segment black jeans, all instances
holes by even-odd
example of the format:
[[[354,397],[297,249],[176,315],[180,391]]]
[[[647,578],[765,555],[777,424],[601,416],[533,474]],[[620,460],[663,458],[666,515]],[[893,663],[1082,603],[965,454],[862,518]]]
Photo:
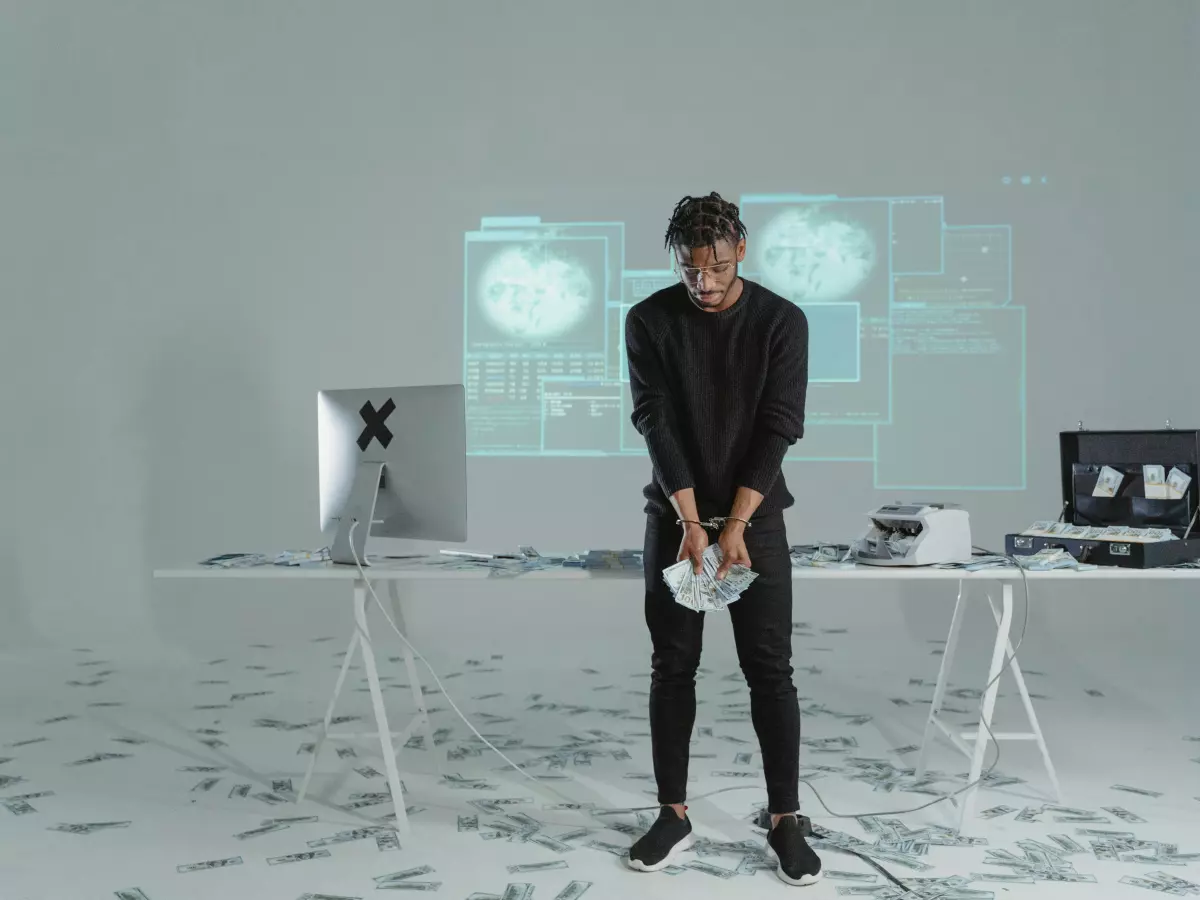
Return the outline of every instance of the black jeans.
[[[739,662],[749,687],[752,720],[760,745],[770,813],[788,813],[798,811],[800,716],[791,663],[792,602],[792,573],[783,515],[779,513],[758,518],[744,533],[752,568],[759,576],[737,601],[728,606]],[[660,804],[685,803],[690,742],[696,715],[695,675],[701,658],[704,615],[678,604],[660,575],[663,569],[676,562],[683,529],[671,519],[649,515],[644,542],[645,614],[653,645],[652,676],[649,707],[654,767]],[[710,532],[710,541],[716,542],[716,532]]]

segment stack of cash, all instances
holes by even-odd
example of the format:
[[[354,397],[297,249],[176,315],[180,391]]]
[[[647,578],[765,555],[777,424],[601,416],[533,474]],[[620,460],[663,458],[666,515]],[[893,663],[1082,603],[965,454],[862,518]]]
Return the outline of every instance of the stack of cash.
[[[1192,477],[1177,467],[1173,467],[1166,473],[1164,465],[1143,465],[1144,497],[1150,499],[1184,499]],[[1117,497],[1126,475],[1122,472],[1109,466],[1102,466],[1091,495],[1095,497]]]
[[[264,554],[256,553],[227,553],[201,561],[199,565],[211,568],[220,568],[225,569],[251,567],[266,565],[272,561]]]
[[[1092,497],[1116,497],[1125,477],[1124,473],[1106,465],[1101,468],[1092,491]]]
[[[1175,534],[1168,528],[1142,528],[1127,526],[1094,527],[1073,525],[1066,522],[1040,521],[1034,523],[1021,533],[1026,535],[1053,536],[1084,540],[1097,540],[1150,543],[1177,539]]]
[[[1158,465],[1144,465],[1143,469],[1144,483],[1144,494],[1146,498],[1157,499],[1183,499],[1186,495],[1192,477],[1175,466],[1169,472],[1164,474],[1164,466]]]
[[[1064,568],[1070,568],[1080,570],[1086,570],[1097,569],[1095,565],[1081,563],[1065,550],[1060,548],[1045,548],[1032,555],[1013,557],[1021,568],[1031,571],[1041,571]]]
[[[625,550],[589,550],[587,554],[582,560],[582,568],[589,569],[630,570],[640,570],[642,566],[642,551],[631,549]]]
[[[818,543],[805,545],[795,545],[790,548],[791,560],[794,566],[802,566],[832,568],[855,568],[856,564],[850,555],[850,545],[831,543]]]
[[[718,581],[716,576],[723,557],[719,545],[709,545],[703,554],[701,571],[697,574],[692,559],[686,559],[663,570],[663,577],[678,603],[695,611],[720,611],[725,609],[729,603],[735,602],[758,575],[743,565],[731,566],[723,580]]]
[[[329,546],[317,550],[283,551],[274,558],[274,565],[291,566],[310,566],[321,565],[330,561],[331,555]]]
[[[977,571],[985,569],[1009,567],[1013,564],[1006,556],[993,554],[974,555],[969,561],[958,561],[934,564],[933,568],[950,569],[961,569],[965,571]]]
[[[225,569],[263,566],[271,564],[283,566],[319,566],[327,564],[330,559],[330,549],[327,547],[316,550],[286,551],[271,556],[261,553],[232,553],[224,554],[202,561],[200,565],[211,568],[221,568]]]

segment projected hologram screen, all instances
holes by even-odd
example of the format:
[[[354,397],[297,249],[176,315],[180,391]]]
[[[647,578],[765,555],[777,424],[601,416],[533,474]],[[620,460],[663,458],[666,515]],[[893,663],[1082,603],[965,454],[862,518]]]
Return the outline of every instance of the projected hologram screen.
[[[803,308],[810,327],[806,433],[785,459],[810,464],[858,462],[870,470],[876,489],[1021,490],[1025,489],[1025,308],[1013,294],[1011,225],[954,220],[952,198],[937,196],[852,196],[783,194],[733,195],[748,231],[747,256],[740,272]],[[624,348],[624,317],[632,305],[678,280],[662,247],[627,247],[625,222],[547,222],[532,216],[484,218],[464,241],[464,382],[467,391],[468,454],[495,457],[646,456],[645,443],[630,421],[630,396]],[[976,434],[983,428],[991,437],[970,454],[930,453],[930,440],[945,440],[945,433]],[[662,268],[626,267],[630,257]],[[987,403],[963,402],[970,397],[987,397]]]

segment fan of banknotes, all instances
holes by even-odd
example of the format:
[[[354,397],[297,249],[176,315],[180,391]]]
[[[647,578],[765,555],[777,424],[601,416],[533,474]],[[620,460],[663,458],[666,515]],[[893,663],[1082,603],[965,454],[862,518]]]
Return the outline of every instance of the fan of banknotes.
[[[696,611],[721,611],[736,600],[757,577],[757,573],[742,565],[731,566],[723,580],[717,580],[717,571],[721,564],[723,555],[719,545],[712,544],[707,547],[702,557],[702,567],[699,574],[695,573],[693,561],[689,558],[675,564],[663,570],[663,577],[679,604]]]

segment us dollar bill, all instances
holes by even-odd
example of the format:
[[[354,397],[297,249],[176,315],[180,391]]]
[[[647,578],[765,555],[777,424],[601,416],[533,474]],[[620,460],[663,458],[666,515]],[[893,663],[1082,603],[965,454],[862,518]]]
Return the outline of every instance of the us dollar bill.
[[[1026,883],[1030,884],[1034,883],[1034,879],[1031,875],[1019,874],[997,873],[976,873],[972,872],[970,876],[972,881],[978,881],[1002,883]]]
[[[312,851],[297,853],[266,859],[269,865],[276,865],[300,862],[321,858],[328,858],[332,854],[327,850],[316,850]]]
[[[442,882],[397,882],[380,885],[376,888],[380,890],[405,891],[430,892],[438,891],[442,885]]]
[[[397,882],[417,878],[421,876],[431,874],[435,872],[434,868],[428,865],[420,866],[372,878],[376,884],[383,884]]]
[[[701,861],[697,860],[684,864],[684,868],[700,872],[727,880],[738,876],[736,871],[727,869]]]
[[[978,816],[984,819],[993,819],[1011,812],[1016,812],[1016,808],[1001,805],[981,811]]]
[[[1123,473],[1105,464],[1101,469],[1092,492],[1092,497],[1115,497],[1125,476]]]
[[[315,823],[319,821],[319,817],[315,815],[309,816],[277,817],[263,820],[261,824],[265,826],[273,824],[286,824],[284,825]]]
[[[14,795],[1,799],[4,801],[26,801],[46,797],[56,796],[54,791],[42,791],[18,795]]]
[[[240,840],[245,840],[254,837],[287,829],[289,826],[285,824],[269,824],[235,834],[234,838]]]
[[[561,860],[557,860],[547,862],[512,865],[508,866],[507,870],[509,874],[517,874],[562,869],[568,868],[568,862]]]
[[[242,857],[239,856],[221,859],[217,859],[195,863],[177,866],[177,872],[182,873],[186,873],[209,870],[228,867],[242,865],[243,861]]]
[[[370,826],[363,828],[339,832],[329,837],[307,842],[307,846],[313,849],[377,837],[377,835],[392,831],[392,829],[381,826]]]
[[[1111,789],[1154,798],[1158,798],[1163,796],[1162,792],[1141,788],[1124,785],[1112,785]]]
[[[571,881],[553,900],[579,900],[593,884],[593,882],[583,881]]]
[[[131,820],[121,821],[86,823],[63,823],[47,828],[49,830],[81,835],[88,835],[98,831],[119,828],[128,828],[131,824]]]
[[[80,766],[92,764],[103,761],[119,759],[130,758],[133,754],[117,753],[109,753],[101,752],[82,759],[64,764],[70,766]]]
[[[852,881],[865,883],[877,881],[878,876],[867,873],[859,873],[843,871],[830,870],[825,872],[825,876],[831,879]]]
[[[557,838],[544,834],[533,834],[528,837],[527,841],[557,852],[563,853],[574,851],[574,847],[564,842],[561,838]]]
[[[1186,495],[1187,489],[1192,477],[1176,467],[1172,467],[1166,478],[1167,492],[1168,499],[1183,499]]]
[[[395,832],[389,831],[375,836],[376,844],[379,851],[401,850],[398,836]]]
[[[1048,839],[1058,846],[1062,852],[1070,854],[1087,852],[1085,848],[1065,834],[1049,834]]]
[[[593,833],[595,829],[586,827],[582,827],[557,836],[556,840],[564,843],[572,840],[576,840],[587,836]]]
[[[1145,824],[1147,820],[1121,807],[1115,806],[1113,807],[1104,807],[1104,811],[1108,812],[1115,817],[1125,822],[1132,824]]]

